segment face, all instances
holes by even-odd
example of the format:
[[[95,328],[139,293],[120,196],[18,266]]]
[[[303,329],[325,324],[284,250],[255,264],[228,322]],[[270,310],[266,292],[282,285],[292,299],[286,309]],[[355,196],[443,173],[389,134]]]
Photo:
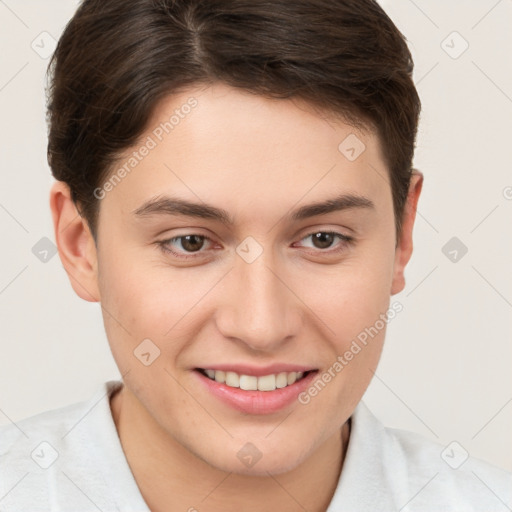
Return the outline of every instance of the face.
[[[390,295],[400,290],[405,255],[396,246],[392,195],[387,171],[376,136],[324,117],[296,100],[271,100],[218,84],[166,98],[156,109],[140,142],[120,159],[110,183],[101,184],[98,235],[87,286],[101,302],[107,336],[127,392],[159,429],[187,450],[215,468],[254,475],[291,470],[339,432],[366,390],[381,354]],[[255,466],[241,464],[240,450],[262,456]],[[373,337],[361,333],[373,327]]]

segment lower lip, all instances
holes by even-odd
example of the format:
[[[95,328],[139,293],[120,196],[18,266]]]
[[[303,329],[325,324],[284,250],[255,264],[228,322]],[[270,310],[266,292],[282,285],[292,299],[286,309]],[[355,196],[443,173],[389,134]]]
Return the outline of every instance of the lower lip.
[[[212,394],[222,401],[237,410],[244,413],[262,415],[277,412],[295,402],[299,394],[307,388],[318,373],[317,371],[313,371],[298,381],[291,385],[271,391],[262,391],[252,390],[248,391],[228,386],[211,379],[204,375],[197,369],[193,372]]]

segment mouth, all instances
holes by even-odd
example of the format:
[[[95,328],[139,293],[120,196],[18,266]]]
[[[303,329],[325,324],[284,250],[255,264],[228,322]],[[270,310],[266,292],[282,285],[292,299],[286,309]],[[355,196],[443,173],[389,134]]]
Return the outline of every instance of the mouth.
[[[232,371],[227,371],[210,369],[196,368],[197,371],[209,379],[232,388],[237,388],[247,391],[258,391],[269,392],[288,387],[305,378],[310,374],[318,370],[282,372],[258,376],[242,374]]]
[[[260,415],[276,413],[299,403],[297,399],[300,393],[307,389],[312,383],[318,373],[318,369],[312,369],[302,368],[298,371],[278,371],[278,373],[269,373],[269,369],[244,369],[245,373],[239,373],[225,367],[223,369],[195,368],[192,373],[197,376],[200,388],[209,399],[213,398],[235,410],[250,415]],[[282,366],[273,370],[283,370]]]

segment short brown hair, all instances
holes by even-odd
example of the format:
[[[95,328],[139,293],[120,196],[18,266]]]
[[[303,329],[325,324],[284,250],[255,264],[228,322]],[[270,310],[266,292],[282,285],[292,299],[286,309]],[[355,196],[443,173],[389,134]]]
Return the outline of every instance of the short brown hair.
[[[93,191],[107,180],[119,155],[134,144],[143,132],[158,101],[191,86],[219,81],[267,97],[304,99],[312,105],[340,116],[350,125],[376,130],[389,172],[392,191],[397,240],[401,232],[401,220],[409,186],[421,103],[412,79],[413,61],[404,37],[375,0],[83,0],[62,34],[47,70],[51,74],[47,117],[49,125],[48,160],[54,178],[69,184],[72,198],[96,240],[99,205]]]

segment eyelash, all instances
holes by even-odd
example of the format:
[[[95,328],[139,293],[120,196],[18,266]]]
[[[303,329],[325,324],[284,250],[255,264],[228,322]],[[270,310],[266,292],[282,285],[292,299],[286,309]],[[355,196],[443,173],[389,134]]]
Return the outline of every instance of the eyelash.
[[[212,242],[212,239],[206,236],[193,233],[188,233],[173,238],[157,242],[157,244],[163,252],[170,253],[180,259],[186,259],[195,258],[201,253],[206,252],[201,250],[194,253],[189,253],[185,256],[169,248],[169,244],[175,241],[177,241],[187,236],[197,236],[205,240]],[[336,249],[324,249],[326,250],[318,249],[314,250],[314,252],[331,255],[340,253],[346,249],[346,247],[354,242],[354,238],[335,231],[328,231],[318,230],[310,233],[304,236],[301,241],[318,233],[327,234],[338,237],[343,243]]]

